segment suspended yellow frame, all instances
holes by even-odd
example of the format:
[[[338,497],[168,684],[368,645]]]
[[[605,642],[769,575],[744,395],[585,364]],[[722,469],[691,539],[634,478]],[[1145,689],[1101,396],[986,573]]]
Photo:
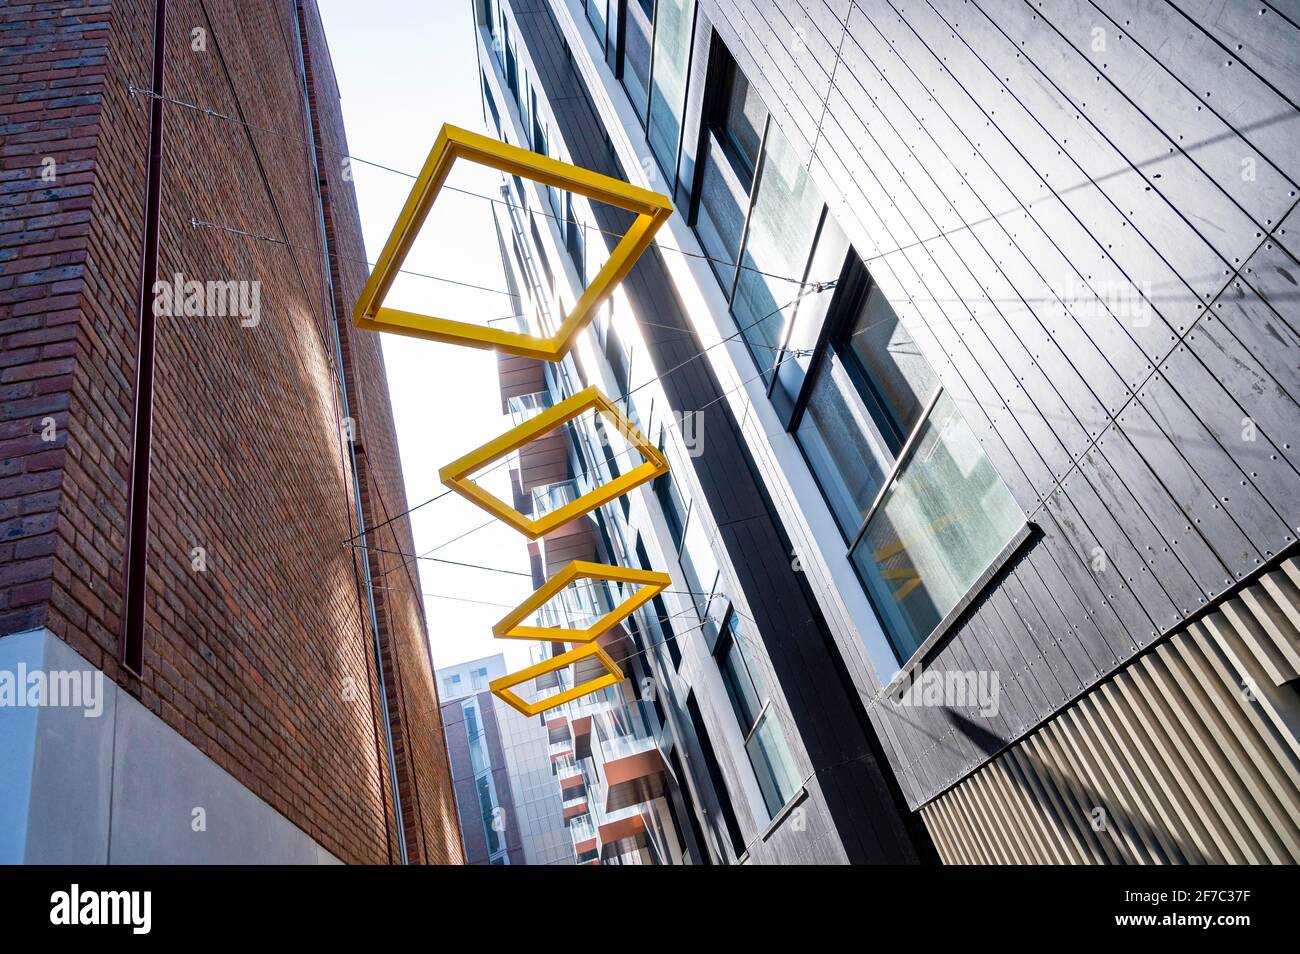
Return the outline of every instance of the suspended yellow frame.
[[[665,589],[671,581],[668,575],[661,572],[619,567],[574,559],[493,627],[493,637],[577,643],[590,643],[622,621]],[[524,619],[552,599],[566,587],[579,579],[600,580],[640,585],[639,589],[618,606],[584,629],[519,625]]]
[[[491,681],[488,686],[494,694],[526,716],[534,716],[580,697],[618,683],[623,679],[623,673],[615,661],[597,643],[593,642],[568,651],[542,662]],[[515,686],[534,678],[563,668],[592,656],[596,657],[606,669],[606,674],[552,696],[548,696],[534,703],[527,703],[511,690]]]
[[[439,472],[442,483],[533,540],[617,498],[643,483],[668,472],[669,466],[665,458],[618,409],[612,402],[594,387],[589,387],[544,411],[461,458],[442,467]],[[646,459],[642,464],[551,512],[536,518],[529,518],[473,482],[469,476],[481,468],[497,461],[559,426],[593,409],[612,421],[618,430]]]
[[[554,362],[566,354],[579,332],[593,319],[596,309],[627,274],[672,212],[671,200],[660,194],[447,124],[441,130],[353,311],[355,327],[504,352]],[[636,213],[637,217],[551,338],[538,336],[383,307],[384,300],[456,160],[460,158]]]

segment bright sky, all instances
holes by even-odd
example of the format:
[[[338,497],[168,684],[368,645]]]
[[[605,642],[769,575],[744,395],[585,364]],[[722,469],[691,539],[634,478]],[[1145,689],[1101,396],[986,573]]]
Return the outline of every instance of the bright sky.
[[[339,85],[350,150],[355,157],[413,173],[420,169],[443,122],[486,133],[479,96],[470,0],[318,0]],[[383,341],[409,507],[443,492],[437,468],[510,427],[501,412],[495,356],[489,352],[385,334]],[[532,590],[528,578],[426,561],[418,560],[435,666],[441,667],[504,651],[511,669],[527,664],[527,643],[493,640],[489,627]],[[443,191],[404,268],[497,289],[506,288],[488,200]],[[525,538],[457,496],[452,494],[412,513],[416,552],[423,554],[483,524],[490,524],[431,554],[442,559],[528,572]],[[404,274],[395,284],[389,299],[394,306],[480,323],[512,313],[509,297]],[[375,260],[410,189],[413,180],[354,160],[352,166],[368,257]],[[482,170],[457,168],[447,184],[495,196],[500,177]],[[509,501],[507,469],[503,468],[481,481],[494,493]]]

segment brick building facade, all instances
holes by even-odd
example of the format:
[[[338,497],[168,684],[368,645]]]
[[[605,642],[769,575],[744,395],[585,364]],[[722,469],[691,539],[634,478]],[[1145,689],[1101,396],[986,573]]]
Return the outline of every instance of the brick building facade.
[[[412,552],[406,505],[379,340],[350,326],[346,313],[368,274],[335,83],[319,15],[312,0],[222,4],[193,0],[164,2],[163,85],[157,277],[240,283],[257,314],[156,318],[142,666],[138,675],[121,665],[128,550],[142,541],[130,532],[140,289],[146,218],[155,2],[117,0],[104,3],[14,3],[0,11],[0,670],[27,659],[104,672],[108,703],[103,718],[59,722],[62,713],[0,709],[0,756],[18,755],[18,796],[0,795],[0,855],[30,860],[279,860],[308,857],[380,864],[401,858],[389,778],[397,778],[407,855],[412,862],[459,863],[461,848],[415,568],[372,549],[368,568],[344,541],[357,535],[357,505],[379,548]],[[390,772],[385,717],[397,765]],[[263,835],[220,833],[225,824]],[[372,614],[365,571],[375,580]]]

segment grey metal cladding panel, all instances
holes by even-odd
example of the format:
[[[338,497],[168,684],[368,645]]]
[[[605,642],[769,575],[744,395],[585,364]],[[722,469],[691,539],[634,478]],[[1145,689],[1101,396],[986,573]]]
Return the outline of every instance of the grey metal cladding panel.
[[[1097,640],[1090,641],[1092,648],[1080,638],[1070,619],[1080,619],[1081,613],[1068,618],[1056,596],[1046,585],[1029,559],[1025,556],[1017,565],[1009,585],[1020,588],[1026,606],[1038,619],[1038,624],[1034,624],[1032,617],[1026,620],[1031,625],[1041,625],[1034,635],[1040,641],[1045,638],[1055,643],[1074,673],[1077,691],[1104,674],[1108,653],[1098,652],[1095,659],[1093,653],[1097,648]],[[1067,588],[1061,596],[1070,595]],[[1014,591],[1011,599],[1017,600]],[[1075,608],[1067,602],[1067,608]]]
[[[1254,179],[1243,178],[1241,158],[1252,151],[1235,132],[1178,82],[1136,43],[1122,39],[1089,3],[1072,0],[1045,0],[1037,9],[1081,61],[1095,74],[1101,92],[1116,94],[1098,102],[1095,90],[1088,91],[1087,115],[1128,160],[1142,171],[1153,191],[1163,194],[1175,208],[1194,210],[1192,225],[1229,261],[1244,258],[1244,248],[1252,247],[1265,219],[1274,220],[1288,204],[1286,179],[1271,168],[1256,169]],[[1221,59],[1215,68],[1199,77],[1201,91],[1212,102],[1215,91],[1245,72]]]
[[[1163,629],[1176,617],[1176,610],[1166,594],[1152,581],[1131,542],[1124,536],[1110,511],[1080,474],[1074,474],[1063,483],[1062,488],[1050,496],[1044,509],[1070,547],[1089,565],[1104,565],[1105,571],[1098,574],[1098,581],[1134,646],[1144,646],[1154,638],[1157,628]],[[1141,583],[1142,591],[1136,591],[1126,580],[1129,576]]]
[[[840,47],[843,36],[843,28],[851,7],[849,0],[838,0],[834,3],[829,3],[825,0],[800,0],[800,7],[803,15],[817,35],[819,61],[821,60],[820,45],[830,52],[830,66],[827,72],[834,73],[836,60],[835,51]]]
[[[963,623],[963,639],[967,632],[978,635],[990,658],[995,654],[1002,659],[1005,669],[1002,676],[1004,688],[1013,687],[1021,698],[1015,709],[1016,724],[1011,727],[1018,733],[1037,723],[1043,714],[1051,711],[1048,694],[1032,669],[1031,661],[1037,661],[1037,654],[1031,644],[1018,642],[1013,639],[1011,630],[1004,625],[996,610],[985,597]]]
[[[1108,25],[1127,41],[1142,46],[1202,108],[1195,109],[1175,90],[1166,90],[1168,99],[1160,120],[1163,127],[1184,128],[1184,148],[1210,170],[1229,160],[1220,185],[1231,192],[1260,222],[1263,203],[1253,194],[1257,185],[1262,195],[1272,195],[1275,169],[1285,183],[1300,180],[1300,153],[1294,146],[1300,131],[1300,113],[1238,57],[1237,43],[1230,41],[1226,50],[1199,26],[1168,4],[1137,0],[1091,0],[1102,13],[1098,24]],[[1244,178],[1242,160],[1257,157],[1255,182]],[[1231,132],[1211,133],[1215,121],[1229,125]],[[1147,74],[1152,83],[1164,87],[1163,80]],[[1228,146],[1227,150],[1213,148],[1221,143]]]
[[[1172,313],[1175,303],[1194,316],[1193,294],[1140,238],[1117,208],[1104,198],[1096,185],[1083,180],[1076,167],[1065,158],[1060,144],[1051,138],[1024,106],[1008,95],[1000,78],[963,42],[953,42],[956,34],[926,6],[909,14],[921,29],[942,35],[942,58],[909,32],[897,27],[895,43],[911,65],[930,61],[930,83],[940,104],[974,102],[976,109],[948,107],[948,119],[963,128],[971,159],[962,163],[964,178],[971,179],[985,164],[1010,189],[1070,265],[1070,270],[1045,275],[1052,286],[1074,288],[1089,297],[1095,292],[1107,299],[1132,292],[1135,281],[1160,289],[1164,311]],[[1142,326],[1100,328],[1106,342],[1123,335],[1138,343],[1148,357],[1162,356],[1172,339],[1166,324],[1160,317]],[[1123,347],[1114,350],[1116,367],[1132,387],[1138,380],[1129,370],[1135,362]],[[1127,271],[1115,262],[1135,248],[1139,259],[1124,259]],[[1060,102],[1049,102],[1044,108],[1060,112]],[[1102,304],[1095,309],[1104,315],[1109,313]],[[1093,236],[1105,235],[1105,243]]]
[[[1004,294],[996,296],[1001,313],[1015,330],[1037,366],[1063,399],[1068,398],[1069,409],[1088,439],[1095,438],[1134,392],[1060,296],[1074,302],[1067,289],[1050,287],[1013,237],[1008,237],[997,223],[987,222],[972,229],[971,234],[997,262]],[[1113,321],[1109,314],[1098,314],[1099,308],[1076,303],[1078,312],[1092,316],[1087,321],[1098,324]],[[1126,338],[1124,344],[1149,368],[1139,350]],[[1075,457],[1080,448],[1072,439],[1067,445]],[[954,244],[961,246],[960,236],[953,236]],[[1023,231],[1038,232],[1031,226]]]
[[[763,18],[769,28],[768,49],[775,63],[787,65],[791,71],[790,80],[797,95],[807,92],[812,96],[803,104],[815,121],[819,116],[835,63],[835,47],[839,39],[839,31],[833,30],[829,40],[809,16],[803,5],[794,5],[785,0],[751,0],[755,12]]]
[[[710,5],[716,12],[709,15],[710,20],[740,68],[768,108],[790,109],[781,128],[800,156],[806,157],[810,152],[816,121],[809,113],[806,105],[794,103],[788,79],[778,72],[764,42],[769,31],[764,20],[755,25],[752,11],[732,0],[714,0]]]
[[[1109,672],[1131,645],[1119,630],[1118,620],[1091,574],[1057,537],[1044,538],[1028,552],[1024,568],[1025,573],[1034,573],[1053,601],[1066,626],[1080,645],[1099,674]]]
[[[1067,486],[1066,491],[1094,530],[1098,529],[1098,518],[1088,514],[1087,507],[1096,503],[1111,522],[1102,524],[1102,533],[1114,527],[1110,540],[1102,540],[1103,549],[1112,566],[1116,567],[1162,631],[1176,624],[1188,607],[1199,608],[1200,589],[1189,572],[1170,550],[1168,542],[1158,527],[1174,519],[1175,506],[1168,498],[1129,483],[1128,472],[1133,472],[1133,480],[1151,480],[1139,472],[1123,434],[1112,431],[1100,439],[1097,446],[1085,456],[1078,473]],[[1159,525],[1134,494],[1141,493],[1148,504],[1154,499],[1160,509],[1153,508]],[[1111,462],[1113,456],[1127,472],[1122,477]],[[1140,646],[1151,640],[1150,634],[1137,640]]]
[[[1282,227],[1261,247],[1247,264],[1243,276],[1258,295],[1268,302],[1277,313],[1294,330],[1300,333],[1300,265],[1295,257],[1300,253],[1300,234],[1297,230],[1297,214],[1294,210],[1287,218],[1290,228]]]
[[[1180,360],[1171,359],[1165,366],[1169,373],[1155,375],[1140,396],[1140,401],[1165,430],[1178,436],[1178,443],[1185,453],[1199,453],[1203,459],[1191,463],[1210,487],[1210,512],[1200,509],[1196,518],[1204,523],[1223,511],[1235,520],[1257,551],[1279,554],[1295,537],[1273,508],[1282,506],[1294,513],[1300,494],[1297,473],[1282,459],[1266,461],[1267,467],[1256,458],[1254,465],[1248,465],[1240,415],[1223,424],[1227,446],[1216,440],[1207,426],[1227,408],[1214,408],[1206,401],[1197,399],[1197,407],[1190,411],[1179,395],[1192,396],[1191,388],[1171,384],[1177,374],[1208,376],[1194,356],[1180,347]],[[1240,579],[1260,565],[1260,552],[1230,564],[1234,577]],[[1223,447],[1231,447],[1231,456]],[[1252,466],[1244,472],[1241,466]]]
[[[1184,222],[1167,222],[1172,212],[1164,202],[1144,194],[1143,180],[1089,128],[1040,76],[1030,73],[1002,34],[990,37],[980,30],[970,29],[959,44],[946,46],[944,63],[998,128],[973,137],[979,150],[999,136],[1005,136],[1032,166],[1045,187],[1054,191],[1086,230],[1086,236],[1065,236],[1063,250],[1094,286],[1109,290],[1135,283],[1158,299],[1158,320],[1129,329],[1148,356],[1162,356],[1171,341],[1166,324],[1188,324],[1198,312],[1197,294],[1187,287],[1175,269],[1141,235],[1129,219],[1140,210],[1143,228],[1164,228],[1168,234],[1189,234]],[[1203,251],[1198,269],[1208,294],[1217,289],[1208,283],[1220,261],[1195,235],[1191,236]],[[1081,153],[1087,153],[1090,166],[1106,165],[1100,181],[1092,183],[1075,162]],[[999,72],[974,55],[976,51],[992,58]],[[929,29],[947,29],[942,21]]]
[[[1242,62],[1265,79],[1294,104],[1300,104],[1300,64],[1295,51],[1300,44],[1300,31],[1296,25],[1297,12],[1294,3],[1289,4],[1288,16],[1281,16],[1266,3],[1247,3],[1240,0],[1171,0],[1172,5],[1193,22],[1237,55]]]
[[[1062,639],[1059,631],[1054,631],[1044,614],[1044,608],[1036,604],[1025,590],[1018,574],[1014,570],[1003,579],[999,589],[1000,594],[1007,602],[1009,611],[1014,613],[1032,645],[1046,662],[1060,691],[1062,699],[1075,695],[1083,685],[1083,678],[1093,667],[1085,652],[1075,639]]]
[[[1217,504],[1188,453],[1190,443],[1197,439],[1193,434],[1178,434],[1176,443],[1149,415],[1139,401],[1127,406],[1117,428],[1107,432],[1101,452],[1125,487],[1130,491],[1153,524],[1160,539],[1154,542],[1142,533],[1144,553],[1156,576],[1163,581],[1181,579],[1178,574],[1167,578],[1162,571],[1176,562],[1184,566],[1196,584],[1192,587],[1180,586],[1169,592],[1184,614],[1195,612],[1232,582],[1227,570],[1253,564],[1256,552],[1245,534]],[[1213,464],[1222,465],[1222,456],[1211,453]]]
[[[1047,334],[1024,298],[1009,282],[992,250],[984,246],[973,232],[967,230],[928,244],[926,249],[942,253],[935,256],[965,300],[975,302],[976,327],[990,338],[1040,416],[1044,417],[1069,456],[1076,459],[1091,439],[1110,419],[1104,407],[1091,393],[1088,385]],[[956,266],[965,266],[965,276]]]
[[[1000,587],[988,593],[986,622],[989,626],[1001,628],[1005,639],[1015,644],[1023,655],[1025,664],[1017,679],[1025,682],[1027,694],[1035,689],[1035,702],[1041,706],[1036,715],[1036,720],[1041,720],[1061,704],[1068,694],[1052,668],[1052,662],[1031,637],[1020,616],[1016,613],[1008,595]]]
[[[1298,442],[1296,405],[1300,403],[1300,334],[1283,320],[1244,282],[1238,278],[1187,338],[1188,346],[1219,381],[1240,381],[1242,386],[1234,387],[1234,395],[1257,425],[1271,436],[1271,440],[1291,443],[1293,451]]]
[[[972,44],[1009,76],[1008,86],[1018,95],[1038,102],[1034,117],[1051,132],[1061,148],[1112,201],[1166,262],[1199,294],[1212,294],[1223,264],[1253,245],[1254,224],[1109,84],[1101,81],[1099,72],[1064,43],[1027,4],[999,4],[994,35],[982,24],[971,30]],[[1178,211],[1191,201],[1199,220],[1194,224]],[[1036,69],[1023,69],[1025,60]],[[951,9],[951,0],[941,0]]]
[[[1036,456],[1043,464],[1034,481],[1036,493],[1043,496],[1070,470],[1073,460],[1049,422],[1033,405],[1023,386],[1006,363],[1002,350],[1016,347],[1010,341],[1004,346],[993,343],[980,325],[987,320],[982,314],[992,310],[988,303],[962,298],[945,276],[959,277],[932,255],[927,247],[904,250],[901,254],[911,262],[921,283],[918,292],[941,300],[914,303],[925,311],[927,321],[936,332],[945,327],[951,329],[947,354],[957,371],[970,383],[984,376],[996,398],[1007,410],[1015,429],[1009,432],[1005,421],[1001,429],[1013,446],[1023,440],[1020,462],[1025,464],[1028,453]]]

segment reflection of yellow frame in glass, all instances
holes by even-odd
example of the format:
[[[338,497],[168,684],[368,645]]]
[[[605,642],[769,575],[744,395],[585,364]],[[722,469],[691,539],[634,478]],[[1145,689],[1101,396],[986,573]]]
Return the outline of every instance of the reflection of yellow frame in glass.
[[[567,353],[578,333],[592,320],[598,307],[625,277],[674,209],[666,196],[447,124],[443,126],[353,311],[353,322],[359,328],[493,350],[549,361],[559,360]],[[460,158],[633,212],[637,217],[551,338],[383,307],[384,300],[455,161]]]
[[[568,651],[542,662],[491,681],[489,685],[492,692],[509,705],[526,716],[534,716],[580,697],[619,683],[623,678],[623,673],[615,661],[597,643],[593,642]],[[605,674],[580,685],[532,703],[526,702],[510,690],[521,683],[541,675],[564,668],[571,664],[594,655],[607,670]]]
[[[442,467],[439,472],[442,483],[533,540],[617,498],[643,483],[669,471],[669,465],[661,452],[643,436],[612,402],[594,387],[589,387],[544,411],[461,458]],[[609,482],[538,518],[529,518],[473,482],[469,477],[473,472],[504,457],[545,433],[593,409],[612,421],[632,446],[646,458],[645,462]]]
[[[493,637],[577,643],[590,643],[622,621],[665,589],[672,582],[668,575],[660,572],[613,566],[575,559],[565,566],[493,627]],[[583,629],[518,625],[527,617],[552,599],[566,587],[578,579],[604,580],[640,585],[639,589],[620,604],[591,625]]]

